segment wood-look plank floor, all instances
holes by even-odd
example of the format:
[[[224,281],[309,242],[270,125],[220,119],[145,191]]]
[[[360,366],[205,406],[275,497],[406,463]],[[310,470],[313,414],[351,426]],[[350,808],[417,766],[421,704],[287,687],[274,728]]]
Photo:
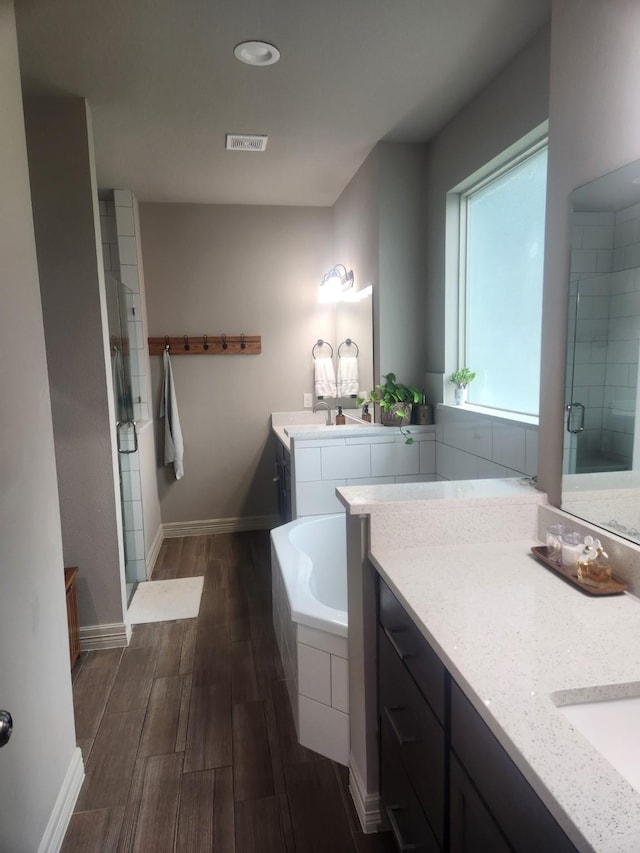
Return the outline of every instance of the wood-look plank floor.
[[[86,778],[64,841],[62,853],[391,853],[396,849],[388,833],[365,836],[360,830],[347,789],[347,770],[298,745],[271,621],[269,538],[265,531],[171,539],[164,543],[154,571],[154,580],[204,575],[202,602],[198,619],[135,626],[129,648],[83,653],[73,672],[77,741],[83,752]]]

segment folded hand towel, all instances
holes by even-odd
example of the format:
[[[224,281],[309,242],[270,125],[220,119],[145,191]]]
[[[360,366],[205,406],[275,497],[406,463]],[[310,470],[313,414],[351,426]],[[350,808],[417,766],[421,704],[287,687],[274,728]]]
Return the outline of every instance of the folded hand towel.
[[[358,369],[358,360],[356,356],[351,357],[342,357],[338,359],[338,375],[337,382],[338,396],[342,397],[349,396],[357,396],[359,392]]]
[[[165,418],[164,443],[164,462],[166,466],[173,463],[176,480],[181,479],[184,474],[183,459],[184,447],[178,411],[170,357],[167,348],[163,354],[164,376],[164,384],[160,410],[160,418]]]
[[[335,397],[336,393],[336,382],[332,359],[327,356],[322,358],[316,358],[314,363],[315,381],[315,392],[317,397]]]

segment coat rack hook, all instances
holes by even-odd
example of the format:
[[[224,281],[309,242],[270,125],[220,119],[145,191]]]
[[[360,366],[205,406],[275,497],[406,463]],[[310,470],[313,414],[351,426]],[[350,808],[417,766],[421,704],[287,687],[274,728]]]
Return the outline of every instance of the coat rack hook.
[[[240,346],[241,350],[247,349],[246,348],[245,336],[246,335],[242,334],[239,336],[241,337],[241,341]]]
[[[225,350],[229,347],[228,346],[225,333],[222,336],[222,349]]]
[[[187,335],[184,335],[184,349],[185,351],[189,351],[190,349],[189,339]]]
[[[209,349],[208,338],[208,337],[205,333],[203,336],[203,348],[205,351]]]
[[[170,341],[169,336],[165,335],[164,337],[165,347],[168,352],[170,349]]]

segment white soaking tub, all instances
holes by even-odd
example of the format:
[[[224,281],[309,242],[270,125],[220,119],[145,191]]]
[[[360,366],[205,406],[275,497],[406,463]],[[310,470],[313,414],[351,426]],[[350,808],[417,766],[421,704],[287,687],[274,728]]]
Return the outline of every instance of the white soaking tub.
[[[349,749],[346,539],[346,524],[344,514],[303,517],[271,531],[272,564],[273,623],[283,665],[299,742],[305,746],[344,765],[348,765]]]

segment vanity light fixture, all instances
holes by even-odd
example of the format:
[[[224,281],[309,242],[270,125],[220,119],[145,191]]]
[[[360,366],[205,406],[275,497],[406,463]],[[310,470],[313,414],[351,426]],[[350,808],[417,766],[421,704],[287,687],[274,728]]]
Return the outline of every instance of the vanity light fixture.
[[[257,41],[253,40],[239,43],[234,48],[234,56],[240,61],[246,64],[259,67],[271,65],[277,63],[280,58],[280,51],[273,45],[263,41]]]
[[[318,302],[323,303],[330,303],[340,301],[348,291],[352,289],[354,285],[354,275],[352,270],[348,271],[344,265],[337,264],[324,275],[320,285],[318,297]]]

